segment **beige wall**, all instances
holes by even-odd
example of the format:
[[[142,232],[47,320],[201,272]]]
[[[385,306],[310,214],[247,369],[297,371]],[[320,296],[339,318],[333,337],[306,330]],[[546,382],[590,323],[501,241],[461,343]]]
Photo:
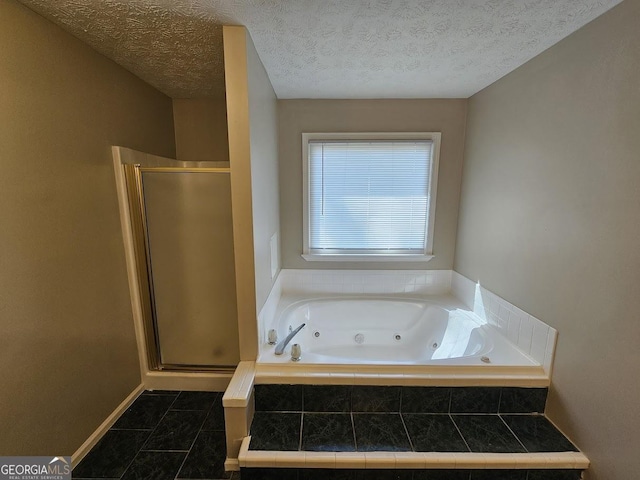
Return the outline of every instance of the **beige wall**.
[[[114,143],[166,156],[175,155],[171,100],[57,27],[13,0],[0,1],[0,166],[0,386],[0,455],[71,455],[141,381],[136,348],[110,146]]]
[[[283,268],[344,268],[451,269],[453,264],[465,129],[467,101],[463,99],[426,99],[418,100],[278,100],[278,112],[280,159],[280,203],[282,263]],[[428,262],[382,262],[307,262],[301,257],[303,240],[302,183],[302,141],[300,135],[304,132],[442,132],[433,250],[435,258]]]
[[[270,267],[269,241],[273,233],[279,232],[276,97],[268,77],[247,30],[240,26],[224,26],[223,31],[225,55],[225,71],[232,195],[235,257],[241,360],[255,360],[257,353],[257,314],[263,305],[272,287]]]
[[[626,480],[637,477],[640,470],[638,400],[640,396],[640,295],[638,289],[640,278],[640,55],[639,2],[627,1],[470,99],[460,218],[454,269],[560,330],[548,413],[580,446],[594,463],[587,477],[592,480]]]
[[[194,99],[173,99],[173,110],[175,129],[176,153],[178,161],[229,161],[228,136],[226,110],[226,98],[196,98]]]
[[[258,312],[262,308],[272,288],[270,242],[272,235],[280,230],[278,163],[277,99],[268,76],[248,34],[247,39],[247,55],[249,95],[252,188],[256,297]]]

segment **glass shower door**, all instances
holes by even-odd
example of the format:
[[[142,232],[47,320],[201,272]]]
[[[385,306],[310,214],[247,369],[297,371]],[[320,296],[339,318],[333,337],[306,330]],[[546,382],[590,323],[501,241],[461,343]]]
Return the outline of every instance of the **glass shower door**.
[[[163,367],[209,367],[238,365],[239,356],[230,182],[229,173],[188,171],[184,172],[143,169],[141,175],[152,300],[154,312],[155,330],[160,362]]]

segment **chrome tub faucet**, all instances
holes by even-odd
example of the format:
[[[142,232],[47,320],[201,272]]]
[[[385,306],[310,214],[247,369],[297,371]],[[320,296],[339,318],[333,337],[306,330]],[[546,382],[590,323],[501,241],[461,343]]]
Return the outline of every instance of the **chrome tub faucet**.
[[[306,324],[304,323],[298,327],[287,335],[287,337],[278,344],[275,349],[275,354],[277,355],[281,355],[283,354],[285,349],[288,344],[293,338]]]

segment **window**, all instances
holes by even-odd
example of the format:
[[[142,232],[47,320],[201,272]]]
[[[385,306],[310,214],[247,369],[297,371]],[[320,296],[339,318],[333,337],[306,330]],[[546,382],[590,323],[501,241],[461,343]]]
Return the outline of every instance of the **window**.
[[[404,133],[384,134],[376,133],[348,134],[304,133],[303,137],[304,211],[304,234],[303,257],[310,261],[332,260],[423,261],[431,259],[440,133]]]

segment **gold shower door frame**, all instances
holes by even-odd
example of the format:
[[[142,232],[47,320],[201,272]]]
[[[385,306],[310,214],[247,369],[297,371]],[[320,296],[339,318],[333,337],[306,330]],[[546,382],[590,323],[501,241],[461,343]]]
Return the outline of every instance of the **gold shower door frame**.
[[[144,193],[143,173],[167,173],[171,174],[198,173],[205,173],[229,175],[229,168],[207,168],[199,167],[195,168],[179,167],[146,167],[130,164],[123,164],[126,183],[132,231],[133,236],[137,278],[141,302],[144,336],[146,346],[148,366],[150,370],[204,371],[226,373],[234,370],[239,360],[239,352],[235,364],[215,365],[208,365],[170,362],[162,362],[161,336],[159,330],[157,304],[155,294],[151,248],[149,236],[149,225]],[[234,303],[232,308],[236,308],[236,298],[234,293],[233,297],[226,300]],[[228,280],[234,287],[235,292],[235,277]],[[234,324],[237,332],[237,315]],[[233,249],[230,254],[233,259]]]

